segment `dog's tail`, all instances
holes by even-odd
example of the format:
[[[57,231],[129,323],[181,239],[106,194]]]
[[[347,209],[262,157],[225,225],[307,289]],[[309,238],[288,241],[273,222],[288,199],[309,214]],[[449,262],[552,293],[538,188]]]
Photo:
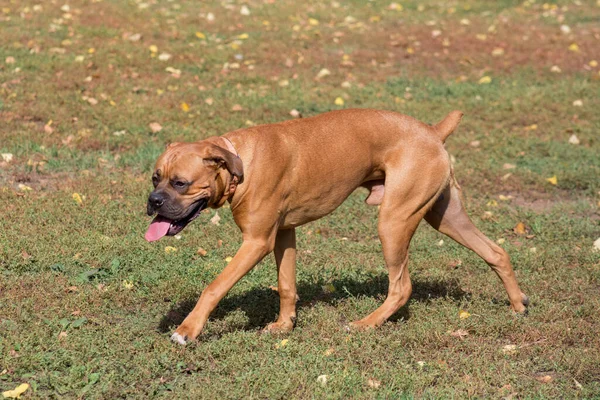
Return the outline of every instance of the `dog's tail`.
[[[460,122],[463,115],[461,111],[456,110],[451,112],[440,122],[433,127],[443,143],[451,133],[456,129]]]

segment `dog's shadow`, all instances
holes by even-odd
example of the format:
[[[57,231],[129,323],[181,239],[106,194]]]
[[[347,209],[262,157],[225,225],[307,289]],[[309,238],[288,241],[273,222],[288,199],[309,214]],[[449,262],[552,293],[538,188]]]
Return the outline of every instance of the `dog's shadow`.
[[[279,308],[279,300],[277,292],[269,288],[255,288],[239,295],[228,296],[221,301],[209,319],[214,322],[222,321],[233,312],[239,310],[245,314],[245,320],[242,325],[236,328],[248,331],[255,330],[264,327],[276,319]],[[331,293],[324,292],[322,284],[299,282],[297,289],[300,299],[297,304],[298,314],[301,319],[302,309],[311,307],[318,303],[335,304],[352,297],[369,297],[376,298],[379,303],[384,299],[387,292],[388,284],[387,274],[382,274],[366,282],[349,279],[337,280],[330,283],[337,289]],[[411,302],[427,302],[439,298],[449,298],[457,302],[468,298],[470,294],[461,289],[457,279],[443,280],[428,280],[412,279],[413,290],[409,303],[400,309],[389,321],[408,320],[410,316],[409,307]],[[174,306],[162,317],[157,329],[162,333],[168,332],[181,323],[197,302],[197,298],[183,301]]]

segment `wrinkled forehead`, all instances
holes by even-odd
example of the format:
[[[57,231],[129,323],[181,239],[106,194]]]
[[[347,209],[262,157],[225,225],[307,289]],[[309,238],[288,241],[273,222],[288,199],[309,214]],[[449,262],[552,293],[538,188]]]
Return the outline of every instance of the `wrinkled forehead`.
[[[205,151],[206,146],[196,143],[177,143],[169,146],[158,159],[155,165],[155,171],[162,177],[172,177],[176,175],[180,177],[184,177],[188,175],[192,175],[195,171],[199,171],[203,163],[202,159]]]

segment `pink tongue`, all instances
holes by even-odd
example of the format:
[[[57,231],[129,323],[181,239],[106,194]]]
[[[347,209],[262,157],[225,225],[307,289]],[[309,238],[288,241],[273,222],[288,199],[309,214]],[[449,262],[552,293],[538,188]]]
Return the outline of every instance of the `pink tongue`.
[[[150,242],[158,240],[167,234],[169,230],[171,224],[171,220],[157,215],[151,223],[145,235],[145,239]]]

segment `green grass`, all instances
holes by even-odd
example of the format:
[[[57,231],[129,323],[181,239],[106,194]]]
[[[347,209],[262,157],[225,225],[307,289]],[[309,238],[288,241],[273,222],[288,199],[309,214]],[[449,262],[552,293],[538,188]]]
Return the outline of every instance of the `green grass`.
[[[559,1],[556,11],[540,2],[402,2],[403,11],[388,10],[389,2],[339,1],[339,9],[328,2],[247,2],[252,16],[240,15],[241,2],[148,2],[148,8],[122,1],[70,2],[70,20],[57,4],[0,2],[0,153],[13,153],[13,161],[0,164],[0,392],[29,382],[24,398],[504,398],[600,398],[600,322],[600,254],[591,251],[600,231],[599,69],[589,63],[600,58],[595,22],[600,16],[596,2]],[[214,211],[206,212],[180,235],[151,244],[142,239],[149,220],[144,211],[152,164],[167,142],[200,139],[246,126],[285,120],[293,108],[308,116],[339,108],[333,101],[341,95],[347,107],[371,107],[398,111],[435,123],[454,108],[466,112],[460,128],[447,142],[472,220],[493,240],[503,240],[522,287],[532,301],[528,318],[513,318],[501,284],[481,259],[423,224],[411,243],[410,270],[414,291],[410,302],[379,330],[348,333],[345,325],[373,311],[384,299],[388,281],[377,233],[377,208],[364,205],[365,192],[357,191],[332,215],[298,229],[299,324],[290,335],[274,336],[258,333],[277,316],[276,271],[270,256],[239,282],[217,308],[198,341],[184,348],[171,344],[169,336],[242,242],[228,209],[219,210],[220,227],[209,223]],[[527,238],[512,232],[518,221],[528,226]],[[316,81],[315,77],[322,68],[330,69],[331,75]],[[158,121],[164,129],[154,134],[147,125]],[[497,46],[506,50],[502,58],[490,55]],[[162,51],[173,55],[169,62],[156,59]],[[168,66],[182,71],[178,78],[165,71]],[[73,199],[73,192],[86,197],[80,206]],[[478,84],[482,75],[493,78],[490,84]],[[143,35],[138,42],[126,39],[135,32]],[[562,24],[570,25],[571,34],[560,33]],[[195,253],[200,246],[209,252],[204,258]],[[239,63],[239,68],[224,69],[224,63]],[[317,381],[319,375],[328,375],[326,386]],[[461,338],[451,334],[461,329],[469,334]],[[354,65],[341,65],[345,53]],[[210,11],[216,16],[213,23],[204,18]],[[506,345],[517,345],[514,352],[503,351]],[[579,146],[567,141],[575,133]],[[472,315],[460,320],[461,309]],[[153,58],[150,44],[160,49]],[[556,175],[557,186],[546,181]],[[576,42],[579,52],[567,49]],[[165,246],[178,248],[168,255]],[[562,73],[549,71],[556,64]],[[230,111],[238,103],[244,110]]]

